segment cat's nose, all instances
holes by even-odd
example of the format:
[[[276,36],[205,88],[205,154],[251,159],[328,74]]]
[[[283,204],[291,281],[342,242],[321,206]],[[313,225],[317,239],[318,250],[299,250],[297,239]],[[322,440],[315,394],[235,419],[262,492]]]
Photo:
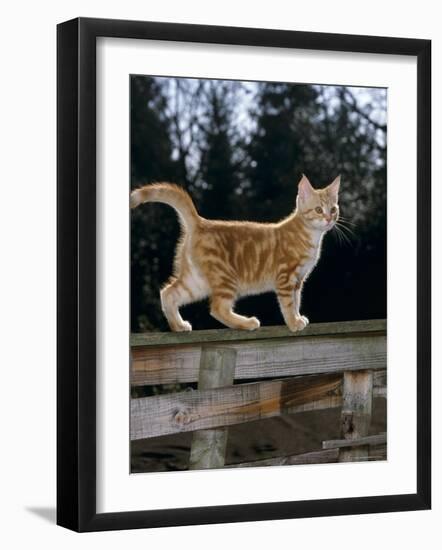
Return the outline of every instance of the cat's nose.
[[[327,223],[330,223],[332,219],[332,217],[330,216],[325,216]]]

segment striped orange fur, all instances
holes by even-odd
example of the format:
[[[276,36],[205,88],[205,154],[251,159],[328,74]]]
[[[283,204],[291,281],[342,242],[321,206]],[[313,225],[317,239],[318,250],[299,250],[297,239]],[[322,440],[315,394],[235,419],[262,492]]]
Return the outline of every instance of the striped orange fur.
[[[308,323],[308,319],[300,314],[301,293],[304,282],[319,260],[323,235],[335,225],[339,215],[338,197],[340,181],[339,176],[325,189],[315,190],[304,175],[299,183],[295,209],[291,215],[276,223],[265,223],[207,220],[198,215],[197,211],[188,193],[178,186],[170,183],[156,183],[134,190],[131,194],[131,208],[145,202],[161,202],[172,206],[178,213],[182,228],[182,236],[177,246],[173,275],[161,291],[162,308],[172,331],[188,331],[193,327],[182,319],[179,310],[180,306],[209,297],[212,316],[228,327],[236,329],[255,330],[261,325],[257,317],[245,317],[234,312],[235,301],[241,296],[272,291],[276,292],[283,317],[290,330],[301,331]]]

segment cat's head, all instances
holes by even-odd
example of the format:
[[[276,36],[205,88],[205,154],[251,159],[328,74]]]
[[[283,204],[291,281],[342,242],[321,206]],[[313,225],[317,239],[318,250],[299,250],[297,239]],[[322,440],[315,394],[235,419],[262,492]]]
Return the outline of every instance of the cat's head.
[[[297,210],[302,216],[307,225],[314,229],[325,231],[330,230],[335,224],[339,216],[339,209],[338,198],[340,182],[340,175],[329,185],[322,189],[314,189],[306,176],[303,175],[298,185],[297,206]]]

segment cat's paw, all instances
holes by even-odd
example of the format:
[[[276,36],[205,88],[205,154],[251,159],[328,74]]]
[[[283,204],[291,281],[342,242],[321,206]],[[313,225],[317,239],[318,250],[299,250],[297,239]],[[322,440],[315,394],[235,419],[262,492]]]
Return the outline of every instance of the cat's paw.
[[[291,331],[293,332],[297,332],[302,330],[306,327],[308,323],[308,319],[307,319],[303,317],[299,317],[295,319],[288,325],[288,326]]]
[[[245,330],[249,330],[252,331],[258,329],[260,326],[260,321],[255,317],[250,317],[252,318],[248,318],[244,325]]]
[[[188,321],[184,321],[178,325],[174,326],[173,331],[176,332],[188,332],[192,331],[192,326]]]
[[[301,318],[305,323],[305,325],[306,327],[309,323],[309,319],[305,316],[302,315]]]

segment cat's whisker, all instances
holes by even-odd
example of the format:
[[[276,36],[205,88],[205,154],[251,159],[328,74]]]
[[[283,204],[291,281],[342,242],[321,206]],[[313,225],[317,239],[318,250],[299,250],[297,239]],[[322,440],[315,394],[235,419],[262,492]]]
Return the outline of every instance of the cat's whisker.
[[[354,245],[353,244],[348,236],[343,232],[341,226],[340,228],[338,224],[335,224],[334,228],[336,229],[337,235],[339,235],[342,240],[342,243],[345,243],[349,245],[350,246]]]
[[[348,224],[356,227],[359,224],[357,224],[353,221],[341,215],[338,216],[338,221],[344,222]]]
[[[342,236],[345,242],[346,242],[350,245],[353,246],[356,240],[355,238],[351,237],[342,230],[342,228],[338,228],[338,230]]]
[[[340,229],[341,234],[345,242],[351,247],[353,246],[353,244],[350,238]]]
[[[344,217],[340,216],[339,215],[338,221],[342,222],[343,223],[347,224],[354,227],[357,227],[357,224],[351,221]]]
[[[353,237],[356,237],[356,233],[350,229],[351,228],[345,226],[340,223],[335,224],[346,232]]]
[[[336,239],[339,245],[342,246],[343,244],[343,240],[340,232],[337,226],[336,225],[332,228],[335,229],[336,229],[336,231],[332,231],[332,233]]]
[[[336,240],[339,245],[342,245],[341,238],[339,233],[337,230],[336,232],[332,231],[331,234],[332,234],[334,239]]]
[[[336,224],[338,226],[342,229],[348,232],[349,235],[357,240],[358,238],[355,232],[350,228],[346,226],[342,223],[339,221],[337,221]]]
[[[352,226],[347,224],[346,222],[342,222],[340,219],[337,223],[339,223],[339,225],[343,226],[352,231],[354,231],[356,230],[356,226]]]
[[[336,232],[336,236],[337,235],[339,240],[340,246],[345,246],[347,244],[344,240],[342,236],[342,234],[338,229]]]

